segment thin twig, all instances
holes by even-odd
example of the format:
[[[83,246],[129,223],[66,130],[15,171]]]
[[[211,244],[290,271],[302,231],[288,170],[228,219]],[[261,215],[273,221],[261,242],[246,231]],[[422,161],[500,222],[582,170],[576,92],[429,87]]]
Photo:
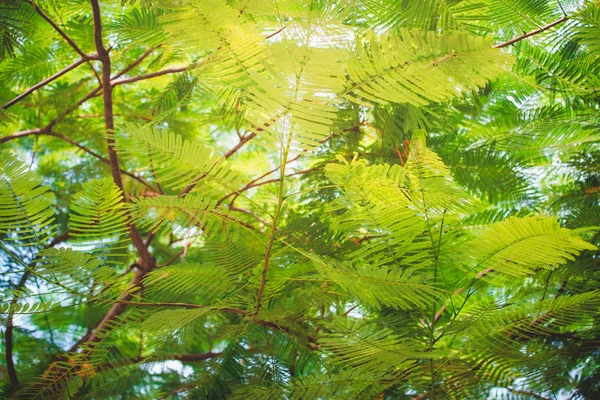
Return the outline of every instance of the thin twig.
[[[253,132],[249,134],[244,136],[243,136],[237,145],[228,151],[222,156],[225,158],[229,158],[248,142],[252,139],[257,136],[257,134]]]
[[[253,187],[261,185],[265,183],[261,183],[257,184],[260,180],[274,173],[280,169],[282,165],[280,165],[264,173],[258,177],[247,183],[244,187],[239,190],[235,192],[230,193],[221,198],[216,204],[222,204],[228,197],[234,196],[230,203],[233,204],[236,198],[242,193],[248,190]],[[365,122],[360,122],[360,123],[352,127],[344,129],[327,137],[319,142],[319,144],[323,144],[328,141],[341,134],[350,131],[354,131],[361,126],[365,124]],[[305,149],[300,153],[292,158],[287,160],[286,164],[289,164],[297,160],[310,151]],[[272,181],[266,182],[271,183]]]
[[[267,184],[279,182],[279,179],[274,179],[253,183],[245,188],[244,191],[255,187],[262,186]],[[311,168],[299,171],[289,174],[285,175],[286,178],[313,172],[319,169],[318,167],[314,167],[312,168]]]
[[[17,387],[19,383],[13,359],[13,348],[14,344],[13,333],[14,325],[13,327],[14,311],[10,311],[6,320],[5,327],[5,353],[6,367],[11,387]],[[14,295],[10,303],[11,307],[9,308],[12,310],[19,300],[21,292],[30,276],[33,274],[35,267],[35,263],[33,263],[28,266],[26,264],[26,268],[14,291]],[[54,238],[45,248],[51,248],[69,239],[69,233],[67,232]]]
[[[46,134],[47,135],[58,138],[71,144],[77,147],[87,153],[91,155],[104,163],[109,164],[110,161],[106,158],[97,153],[62,134],[52,131]],[[136,180],[145,186],[156,192],[157,189],[140,177],[133,174],[123,169],[120,169],[121,173],[122,173]]]
[[[186,248],[184,247],[176,254],[170,259],[167,261],[161,264],[157,265],[157,268],[160,268],[165,267],[170,265],[178,259],[186,250]]]
[[[16,139],[28,136],[35,135],[39,136],[44,135],[54,137],[62,140],[73,145],[103,162],[109,165],[109,160],[91,149],[66,136],[66,135],[53,131],[47,131],[43,129],[37,128],[34,129],[17,132],[7,136],[0,138],[0,143],[4,143]],[[121,173],[126,175],[136,180],[156,193],[157,189],[150,184],[142,178],[134,174],[123,169],[120,169]]]
[[[249,141],[256,136],[256,133],[252,133],[243,137],[236,146],[235,146],[223,155],[224,158],[229,158],[234,154]],[[199,181],[199,180],[192,183],[187,186],[179,193],[179,197],[185,196],[195,188]]]
[[[495,48],[503,48],[509,46],[518,42],[522,40],[530,37],[547,30],[568,20],[570,18],[566,15],[559,19],[541,27],[514,38],[506,42],[493,46]]]
[[[136,67],[146,58],[154,51],[160,47],[161,47],[161,44],[158,45],[153,47],[147,50],[134,61],[122,70],[114,77],[111,79],[115,80],[119,78],[131,70]],[[116,83],[112,83],[113,87]]]
[[[5,110],[25,98],[38,89],[48,84],[57,79],[86,62],[86,59],[79,59],[62,70],[47,78],[32,86],[19,95],[14,98],[2,106],[1,109]]]
[[[96,56],[89,56],[84,53],[66,33],[46,14],[41,9],[34,1],[28,0],[24,0],[33,6],[36,12],[53,27],[53,28],[81,57],[82,59],[86,60],[93,59],[97,59]]]
[[[282,26],[281,28],[274,32],[266,36],[265,39],[269,39],[275,36],[283,31],[286,27],[287,26]]]
[[[246,312],[242,310],[226,307],[213,307],[202,305],[190,303],[185,303],[163,302],[158,303],[146,302],[123,300],[117,300],[116,303],[123,304],[132,305],[140,307],[171,307],[191,309],[210,309],[216,311],[220,311],[242,315],[246,315]]]
[[[259,216],[255,214],[248,210],[232,206],[228,208],[229,210],[246,214],[252,217],[264,225],[268,225],[268,222]]]
[[[122,85],[139,81],[176,73],[183,72],[191,68],[191,66],[190,65],[176,68],[171,68],[143,75],[133,77],[129,78],[118,79],[114,79],[111,83],[112,86]]]

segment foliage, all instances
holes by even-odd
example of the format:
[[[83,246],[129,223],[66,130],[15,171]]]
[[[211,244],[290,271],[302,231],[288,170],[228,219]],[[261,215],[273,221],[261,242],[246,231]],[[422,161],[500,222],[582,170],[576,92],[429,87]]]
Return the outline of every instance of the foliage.
[[[588,0],[409,0],[220,0],[0,1],[0,292],[3,329],[0,396],[17,399],[488,399],[599,398],[600,281],[597,246],[600,241],[599,167],[600,2]]]

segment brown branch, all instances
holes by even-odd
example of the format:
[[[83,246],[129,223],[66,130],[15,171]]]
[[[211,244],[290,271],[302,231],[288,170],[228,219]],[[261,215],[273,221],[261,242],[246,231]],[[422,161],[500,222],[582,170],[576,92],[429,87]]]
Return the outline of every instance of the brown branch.
[[[117,79],[131,70],[136,67],[155,50],[159,48],[161,44],[158,45],[153,47],[147,50],[135,60],[121,71],[113,78],[111,78],[115,80]],[[113,86],[116,84],[112,82]]]
[[[266,36],[265,39],[269,39],[275,36],[283,31],[286,27],[287,26],[282,26],[281,28],[274,32]]]
[[[94,75],[100,84],[101,79],[97,72],[89,60],[93,60],[97,59],[97,55],[86,55],[64,31],[46,14],[41,9],[34,1],[26,0],[25,1],[33,6],[37,14],[38,14],[51,25],[56,32],[81,56],[82,61],[88,64]]]
[[[38,89],[46,85],[59,78],[70,71],[76,68],[87,61],[83,58],[78,60],[66,67],[62,70],[47,78],[34,85],[2,106],[1,109],[5,110],[25,98]]]
[[[530,37],[547,30],[568,20],[569,18],[567,15],[557,20],[539,28],[531,31],[519,36],[512,39],[506,42],[493,46],[495,48],[503,48],[509,46],[518,42],[522,40]]]
[[[21,277],[14,291],[14,295],[10,303],[11,307],[9,308],[13,311],[9,312],[5,325],[5,353],[6,367],[9,378],[10,386],[14,388],[19,384],[13,358],[13,354],[14,340],[13,335],[14,306],[16,305],[20,297],[20,291],[24,288],[27,281],[32,274],[35,268],[35,263],[31,263]],[[68,232],[54,238],[45,248],[50,248],[65,241],[70,237]]]
[[[65,111],[59,116],[50,121],[45,127],[33,129],[35,131],[36,129],[39,133],[46,132],[50,132],[55,125],[63,118],[71,113],[81,106],[84,103],[88,100],[97,96],[98,96],[102,89],[101,86],[94,89],[81,99],[74,105]]]
[[[186,66],[180,67],[176,67],[163,70],[147,74],[129,78],[121,79],[117,79],[126,72],[132,68],[130,68],[115,77],[115,80],[111,82],[113,86],[137,82],[138,81],[159,77],[164,75],[177,73],[186,71],[199,66],[213,59],[216,54],[222,47],[218,47],[214,53],[210,55],[207,59]],[[281,32],[286,27],[284,27],[264,38],[267,40],[272,37]],[[142,57],[144,58],[154,50],[162,45],[160,44],[154,48],[147,51]]]
[[[41,134],[47,134],[46,128],[33,128],[35,129],[31,129],[17,132],[0,138],[0,144],[3,143],[7,142],[11,140],[17,139],[28,136],[32,135]]]
[[[88,93],[73,106],[68,109],[58,117],[52,120],[43,128],[37,128],[32,130],[26,131],[21,132],[23,133],[34,131],[38,132],[41,131],[50,131],[60,120],[74,111],[87,101],[92,98],[96,97],[101,93],[102,89],[102,84],[98,87],[97,87]],[[137,65],[150,53],[146,52],[141,56],[133,62],[127,66],[115,76],[115,80],[116,79]],[[0,143],[2,143],[4,138],[0,138]],[[114,86],[112,79],[111,81],[111,85]],[[104,117],[104,114],[103,114],[97,116],[101,116]]]
[[[86,60],[86,62],[92,71],[99,85],[101,85],[101,78],[99,74],[98,73],[95,68],[90,61],[91,60]]]
[[[17,132],[7,136],[0,138],[0,143],[3,143],[12,140],[32,135],[44,135],[54,137],[65,141],[91,155],[104,163],[109,164],[109,160],[96,152],[62,134],[52,131],[48,131],[38,128],[34,129]],[[140,177],[121,168],[121,173],[126,175],[136,180],[153,191],[158,190],[149,183]]]
[[[225,312],[245,316],[250,316],[246,311],[238,309],[226,307],[213,307],[190,303],[164,303],[166,302],[156,303],[120,300],[118,302],[122,304],[132,305],[140,307],[172,307],[194,309],[209,309],[215,311]],[[306,336],[311,348],[316,349],[321,347],[316,343],[316,339],[312,334],[305,335],[302,333],[298,332],[274,322],[257,319],[253,319],[253,322],[259,325],[275,329],[282,332],[299,336]]]
[[[180,72],[184,72],[192,67],[189,65],[184,67],[172,68],[168,69],[147,74],[133,77],[129,78],[118,79],[114,79],[111,83],[112,86],[122,85],[139,81],[153,78],[158,77],[169,74],[179,73]]]
[[[254,179],[247,184],[241,189],[235,192],[230,193],[220,199],[216,204],[222,204],[228,197],[234,196],[230,203],[232,204],[239,195],[244,192],[253,187],[262,185],[263,183],[256,184],[257,182],[266,177],[274,173],[280,169],[282,165],[280,165],[266,172],[260,176]],[[346,132],[351,131],[356,131],[360,126],[365,125],[365,121],[363,121],[352,127],[344,129],[336,133],[334,133],[319,142],[319,144],[323,144],[332,139]],[[310,150],[304,149],[303,151],[291,159],[287,160],[286,164],[292,163],[297,160],[308,152]],[[272,180],[270,181],[266,181],[265,183],[270,183],[279,180]]]
[[[529,396],[539,400],[551,400],[548,398],[540,395],[534,392],[525,390],[519,390],[508,387],[506,389],[512,393]]]
[[[237,145],[228,151],[222,156],[225,158],[229,158],[248,142],[252,139],[257,136],[257,134],[253,132],[251,133],[246,135],[242,137],[242,138]]]
[[[220,217],[231,221],[239,225],[256,231],[257,229],[252,225],[248,223],[239,220],[227,214],[218,212],[216,211],[211,211],[211,213]]]
[[[170,265],[174,262],[182,255],[183,255],[186,250],[186,247],[184,247],[176,254],[170,259],[167,261],[157,266],[157,268],[160,268],[165,267]]]
[[[433,322],[434,327],[435,325],[443,315],[447,309],[449,305],[449,302],[447,302],[436,312]],[[494,271],[494,269],[490,268],[486,268],[486,269],[480,272],[476,275],[475,279],[481,279],[483,278]],[[455,291],[451,296],[455,296],[461,293],[467,289],[466,287],[463,287],[456,290]]]
[[[142,280],[146,273],[145,269],[141,268],[135,270],[134,275],[130,283],[130,287],[135,289],[126,291],[121,294],[119,298],[112,306],[91,332],[79,341],[80,343],[89,342],[94,342],[98,340],[98,335],[110,321],[122,314],[125,310],[127,301],[129,301],[139,289]]]
[[[278,201],[272,221],[268,243],[264,258],[264,261],[261,273],[261,279],[256,298],[256,303],[251,317],[255,320],[262,306],[262,298],[267,282],[267,273],[275,240],[278,220],[281,215],[283,207],[283,200],[285,176],[285,170],[287,163],[288,154],[291,144],[291,138],[288,138],[287,143],[281,154],[281,160],[280,164],[281,168],[281,172],[279,178]]]
[[[99,58],[102,63],[103,101],[105,120],[105,125],[107,133],[114,133],[114,120],[111,75],[111,60],[108,52],[103,45],[102,32],[102,24],[99,4],[97,0],[91,0],[94,25],[94,38],[97,52]],[[107,146],[109,163],[114,183],[119,187],[123,194],[124,200],[127,201],[127,195],[124,190],[119,164],[118,156],[115,147],[115,138],[109,135],[106,140]],[[142,267],[145,271],[152,269],[155,265],[155,261],[144,244],[144,242],[137,228],[132,224],[130,224],[130,237],[142,260]]]
[[[261,273],[261,280],[257,295],[255,308],[253,313],[253,317],[257,316],[262,306],[262,298],[267,281],[267,272],[272,251],[275,235],[279,213],[279,209],[278,209],[273,220],[269,241],[265,255],[265,259],[263,265]]]
[[[245,136],[240,140],[238,144],[224,154],[223,157],[227,159],[234,154],[249,141],[253,138],[256,137],[256,133],[253,132]],[[194,189],[194,187],[198,184],[199,180],[192,183],[187,186],[179,193],[179,197],[185,196]]]
[[[37,14],[38,14],[51,25],[56,32],[80,55],[82,59],[86,60],[93,59],[97,58],[94,56],[89,56],[84,53],[65,32],[46,14],[41,9],[34,1],[28,0],[24,0],[33,6]]]
[[[93,14],[94,30],[94,39],[97,52],[102,65],[102,84],[103,104],[106,132],[110,133],[114,132],[114,121],[111,76],[111,60],[108,52],[103,44],[101,15],[98,0],[91,0]],[[126,197],[124,192],[122,180],[120,172],[118,156],[116,152],[114,138],[107,136],[107,145],[112,177],[114,182]]]
[[[76,116],[76,118],[84,119],[93,118],[104,118],[104,114],[84,114]],[[153,120],[151,117],[149,117],[141,115],[127,115],[130,117],[138,118],[138,119],[150,122]],[[115,113],[113,114],[116,116],[122,116],[125,114]]]
[[[140,307],[171,307],[191,309],[210,309],[215,311],[219,311],[237,314],[240,315],[246,315],[245,311],[238,309],[226,307],[213,307],[202,305],[190,303],[178,303],[164,302],[156,303],[135,301],[123,300],[117,300],[117,303],[127,305],[132,305]]]
[[[102,83],[103,103],[106,132],[110,133],[114,132],[114,121],[112,91],[111,72],[111,58],[103,43],[101,14],[98,0],[91,0],[94,28],[94,40],[99,59],[102,63]],[[155,268],[156,264],[155,260],[148,250],[140,233],[131,222],[129,226],[130,237],[141,259],[141,268],[136,270],[131,282],[131,287],[136,289],[127,291],[121,294],[119,300],[128,301],[139,288],[141,282],[146,273]],[[113,180],[122,192],[124,201],[127,201],[127,195],[124,190],[118,156],[115,147],[115,139],[109,135],[106,139],[109,163]],[[102,331],[106,324],[124,312],[126,305],[117,301],[110,309],[87,339],[88,342],[98,341],[98,333]]]
[[[108,142],[109,156],[108,160],[65,136],[52,131],[52,129],[60,119],[74,111],[88,100],[98,95],[103,90],[102,85],[90,92],[60,116],[52,120],[44,127],[21,132],[0,139],[0,143],[34,134],[46,134],[65,140],[98,158],[110,164],[113,178],[118,177],[119,187],[123,189],[120,174],[121,170],[113,147]],[[92,0],[95,28],[95,42],[103,57],[102,71],[103,75],[102,82],[110,82],[103,91],[104,103],[104,113],[107,130],[114,130],[114,117],[112,109],[112,88],[110,76],[110,58],[102,43],[102,33],[98,1]],[[133,287],[138,287],[147,271],[155,267],[155,261],[146,248],[142,239],[135,227],[131,225],[130,232],[133,241],[145,264],[143,269],[136,270],[131,282]],[[71,350],[72,352],[80,345],[88,341],[93,342],[98,339],[97,335],[109,321],[122,314],[125,308],[125,304],[113,304],[109,311],[96,325],[93,329],[89,329],[87,334],[78,340]],[[12,355],[13,341],[12,316],[7,319],[6,340],[6,355],[9,378],[12,386],[18,385],[18,381]],[[116,79],[139,64],[151,52],[147,52],[122,70],[116,77]],[[120,296],[120,300],[129,300],[136,291],[127,291]],[[23,287],[30,274],[30,271],[26,271],[19,284]],[[67,41],[77,48],[72,41],[63,35]],[[14,296],[13,302],[18,301],[18,296]],[[139,180],[136,176],[129,175]],[[49,21],[53,26],[53,22]]]
[[[232,206],[228,208],[228,209],[235,212],[239,212],[248,215],[252,217],[264,225],[268,225],[268,222],[259,216],[252,212],[248,210]]]
[[[356,306],[353,306],[346,311],[342,316],[345,318],[349,315],[348,314],[358,307],[358,305],[354,305]]]

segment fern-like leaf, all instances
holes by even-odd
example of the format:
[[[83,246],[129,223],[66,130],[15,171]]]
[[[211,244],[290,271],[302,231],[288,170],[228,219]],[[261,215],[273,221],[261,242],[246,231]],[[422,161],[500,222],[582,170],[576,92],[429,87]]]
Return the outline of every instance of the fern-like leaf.
[[[360,266],[352,266],[351,264],[338,262],[334,260],[311,255],[310,257],[313,261],[318,271],[344,290],[354,299],[358,300],[363,305],[380,309],[386,307],[401,309],[408,309],[426,306],[437,292],[435,288],[424,283],[424,276],[409,268],[395,268]]]
[[[345,65],[344,54],[336,49],[324,49],[295,46],[286,46],[281,57],[276,60],[278,74],[276,80],[262,75],[256,75],[254,80],[256,84],[247,89],[248,107],[245,118],[252,124],[251,130],[266,139],[267,143],[274,147],[284,149],[313,149],[330,134],[330,127],[336,118],[335,96],[343,87],[343,70]]]
[[[147,287],[144,293],[145,298],[152,300],[161,300],[170,302],[183,301],[197,301],[201,304],[210,304],[224,297],[236,287],[236,281],[235,276],[229,275],[219,268],[214,266],[203,266],[191,264],[180,264],[159,269],[148,274],[144,280],[144,285]]]
[[[223,157],[215,154],[211,148],[185,140],[179,135],[166,131],[160,131],[156,128],[145,125],[128,124],[123,126],[122,131],[116,135],[117,150],[125,158],[132,158],[138,161],[141,167],[154,173],[161,184],[167,187],[175,189],[181,189],[197,182],[201,179],[207,177],[224,187],[236,190],[241,184],[239,174],[231,170]]]
[[[71,210],[70,221],[71,236],[76,239],[74,242],[75,246],[87,250],[100,259],[103,263],[112,264],[122,262],[122,258],[126,257],[128,246],[126,242],[127,224],[127,214],[121,191],[108,179],[94,180],[86,183],[82,191],[75,196],[70,206]]]
[[[225,214],[222,208],[218,207],[215,200],[190,195],[184,197],[172,196],[164,196],[149,198],[142,198],[133,200],[129,207],[132,217],[138,226],[155,232],[164,229],[180,234],[198,233],[202,232],[209,233],[217,232],[226,223]]]
[[[0,234],[4,240],[17,242],[23,246],[44,244],[52,234],[55,227],[54,218],[54,209],[55,197],[46,186],[42,186],[43,179],[13,155],[7,152],[0,152]]]
[[[540,269],[554,269],[570,260],[583,250],[596,250],[595,246],[582,240],[571,231],[561,227],[557,220],[551,217],[534,216],[522,218],[512,217],[504,221],[492,225],[483,231],[473,240],[466,243],[455,251],[461,254],[464,261],[464,267],[472,271],[492,270],[504,274],[515,276],[530,275]]]
[[[387,34],[379,36],[373,33],[357,44],[356,55],[351,61],[349,67],[350,82],[344,93],[349,98],[360,103],[386,104],[391,103],[406,103],[421,107],[434,102],[444,102],[466,91],[480,87],[501,74],[510,61],[509,57],[492,48],[490,39],[459,33],[452,33],[439,36],[434,32],[404,31],[400,34]]]
[[[374,325],[364,323],[364,321],[340,318],[331,323],[332,333],[325,334],[319,339],[319,343],[325,351],[331,353],[333,360],[358,372],[371,373],[382,376],[396,376],[398,380],[406,380],[412,369],[417,366],[416,360],[438,358],[442,355],[435,352],[422,352],[422,344],[412,339],[395,335],[388,329],[382,329]]]

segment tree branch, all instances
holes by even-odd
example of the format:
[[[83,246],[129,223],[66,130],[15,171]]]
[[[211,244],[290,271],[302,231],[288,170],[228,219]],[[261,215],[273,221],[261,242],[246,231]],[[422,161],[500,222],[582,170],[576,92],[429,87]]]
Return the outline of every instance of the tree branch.
[[[107,133],[112,133],[114,129],[113,100],[112,97],[111,72],[111,60],[108,52],[103,44],[101,15],[98,0],[91,0],[93,14],[94,28],[94,40],[99,59],[102,63],[102,87],[105,125]],[[125,198],[122,180],[120,172],[118,156],[115,149],[115,143],[113,137],[107,136],[107,140],[108,153],[113,180],[122,192]]]
[[[103,330],[107,323],[122,314],[125,310],[127,302],[130,300],[139,289],[141,282],[147,272],[142,268],[135,270],[134,275],[130,283],[130,287],[137,289],[133,290],[127,290],[122,293],[117,300],[96,326],[89,334],[84,336],[78,343],[90,342],[94,342],[98,340],[98,334]]]
[[[213,307],[202,305],[190,303],[176,303],[162,302],[158,303],[144,302],[124,300],[118,300],[117,303],[127,305],[132,305],[140,307],[171,307],[193,309],[210,309],[216,311],[221,311],[245,316],[246,312],[242,310],[226,307]]]
[[[147,74],[133,77],[129,78],[118,79],[114,79],[111,83],[112,86],[122,85],[139,81],[153,78],[158,77],[169,74],[179,73],[180,72],[184,72],[192,67],[188,65],[183,67],[173,68],[168,69]]]
[[[11,140],[17,139],[28,136],[32,135],[41,134],[46,134],[48,133],[46,129],[47,128],[36,128],[32,129],[16,132],[12,134],[2,137],[0,137],[0,144],[3,143],[7,142]]]
[[[257,184],[257,182],[266,177],[274,173],[280,169],[282,165],[280,165],[266,172],[260,176],[254,179],[247,184],[241,189],[235,192],[230,193],[220,199],[217,203],[219,205],[223,203],[228,197],[235,196],[230,203],[232,204],[239,195],[245,191],[253,187],[262,185],[268,183],[274,182],[279,180],[272,180]],[[349,131],[354,131],[366,123],[363,121],[356,125],[349,128],[346,128],[336,133],[334,133],[319,142],[319,144],[323,144],[337,136]],[[306,149],[291,159],[287,160],[286,164],[292,163],[300,158],[308,152]]]
[[[221,356],[223,352],[209,352],[205,353],[191,353],[185,354],[165,355],[161,355],[157,357],[139,357],[121,360],[98,368],[100,370],[108,368],[113,368],[126,365],[154,362],[160,362],[168,360],[177,360],[183,362],[199,362],[204,361]]]
[[[34,129],[17,132],[7,136],[0,138],[0,143],[4,143],[8,141],[32,135],[44,135],[54,137],[65,141],[91,155],[104,163],[109,164],[109,160],[87,147],[71,139],[65,135],[52,131],[48,131],[38,128]],[[121,168],[120,172],[136,180],[156,193],[156,188],[142,178]]]
[[[238,144],[228,151],[222,156],[225,158],[229,158],[248,142],[252,139],[257,136],[257,134],[253,132],[249,134],[242,137]]]
[[[158,45],[153,47],[147,50],[140,56],[116,75],[113,79],[115,80],[117,79],[131,70],[136,67],[155,50],[162,46],[161,45],[161,44]],[[115,84],[113,81],[112,85],[114,86]]]
[[[165,267],[170,265],[174,262],[182,255],[183,255],[186,250],[186,247],[183,247],[180,251],[171,258],[165,262],[157,266],[157,268],[160,268]]]
[[[111,61],[110,56],[103,44],[101,15],[98,0],[91,0],[92,11],[94,24],[94,40],[99,59],[102,63],[102,85],[103,101],[106,132],[110,133],[114,132],[114,121],[112,91],[111,74]],[[130,286],[139,288],[140,283],[147,272],[155,268],[156,262],[153,256],[151,255],[135,225],[130,222],[129,227],[130,236],[134,246],[140,255],[141,261],[141,268],[136,270]],[[124,190],[120,169],[118,156],[115,147],[115,142],[113,137],[109,135],[106,139],[109,163],[113,180],[122,192],[124,201],[127,201],[127,195]],[[87,339],[87,341],[92,342],[98,339],[98,334],[104,327],[110,321],[123,313],[125,309],[125,304],[116,302],[110,309]],[[130,290],[120,294],[120,300],[129,300],[135,294],[136,290]]]
[[[268,225],[268,222],[259,216],[253,213],[249,210],[231,206],[231,207],[227,208],[231,211],[243,213],[252,217],[264,225]]]
[[[548,398],[540,395],[534,392],[525,390],[520,390],[508,387],[506,389],[512,393],[528,396],[528,397],[532,397],[539,400],[551,400]]]
[[[495,48],[503,48],[509,46],[518,42],[522,40],[530,37],[547,30],[568,20],[570,18],[566,15],[558,20],[557,20],[539,28],[514,38],[506,42],[493,46]]]
[[[96,56],[89,56],[84,53],[65,32],[46,14],[41,9],[34,1],[28,0],[24,0],[33,6],[37,14],[38,14],[51,25],[56,32],[80,55],[83,60],[96,59]]]
[[[224,154],[223,157],[227,159],[234,154],[250,140],[257,136],[257,133],[252,132],[241,139],[238,144]],[[197,181],[191,184],[190,184],[183,189],[179,194],[180,197],[184,196],[190,192],[199,183]]]
[[[94,25],[94,38],[97,52],[99,58],[102,63],[102,88],[106,133],[114,133],[114,121],[112,91],[111,76],[111,60],[108,52],[103,45],[101,15],[98,0],[91,0]],[[123,194],[124,200],[127,201],[127,195],[124,190],[120,169],[118,156],[115,147],[115,139],[109,134],[106,139],[109,163],[114,183],[119,187]],[[132,224],[130,224],[130,236],[134,245],[142,259],[142,268],[147,271],[155,267],[155,261],[144,244],[144,242],[137,228]]]
[[[10,311],[5,324],[5,356],[7,372],[9,376],[10,385],[14,388],[19,384],[13,358],[13,353],[14,341],[13,334],[14,328],[13,324],[14,316],[14,311]],[[13,310],[13,306],[16,305],[19,300],[21,290],[24,288],[27,281],[32,274],[35,268],[35,263],[30,264],[21,277],[14,291],[14,295],[10,303],[10,309]],[[68,232],[54,238],[45,248],[50,248],[65,241],[70,237]]]
[[[120,300],[119,303],[141,307],[171,307],[195,309],[209,309],[216,311],[231,313],[244,316],[251,316],[246,311],[238,309],[226,307],[213,307],[190,303],[167,303],[163,302],[159,303],[155,303],[145,302]],[[297,336],[306,336],[311,348],[314,349],[320,348],[316,341],[316,338],[311,334],[306,335],[271,321],[257,319],[253,319],[253,322],[259,325],[275,329],[288,334],[293,334]]]
[[[2,106],[1,109],[5,110],[25,98],[32,93],[38,89],[46,85],[59,78],[68,72],[76,68],[87,61],[83,58],[76,61],[57,73],[49,77],[34,85]]]
[[[90,149],[84,146],[62,134],[52,131],[46,134],[47,135],[58,138],[71,144],[77,147],[87,153],[91,155],[104,163],[108,164],[111,162],[106,158]],[[123,169],[120,169],[121,173],[126,175],[136,180],[145,186],[154,191],[158,190],[157,189],[140,177],[133,174]]]

